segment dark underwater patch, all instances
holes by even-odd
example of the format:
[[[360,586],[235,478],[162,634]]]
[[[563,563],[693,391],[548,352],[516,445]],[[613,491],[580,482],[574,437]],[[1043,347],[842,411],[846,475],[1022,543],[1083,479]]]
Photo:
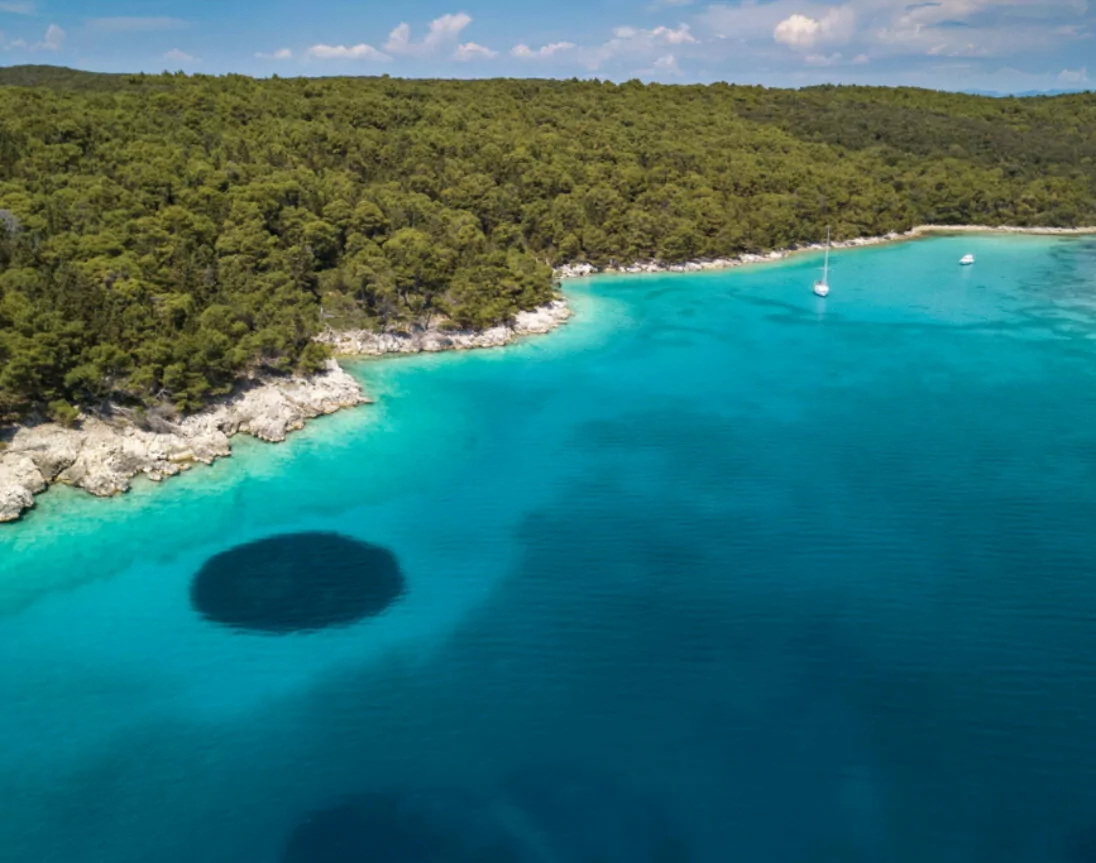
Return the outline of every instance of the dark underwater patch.
[[[631,793],[607,777],[578,771],[551,768],[517,774],[507,783],[508,799],[514,810],[522,812],[527,822],[536,826],[539,848],[552,851],[548,859],[563,861],[596,861],[600,863],[690,863],[693,857],[678,828],[656,802],[639,793]]]
[[[557,769],[525,772],[488,795],[464,789],[359,794],[342,800],[330,808],[312,813],[296,827],[287,844],[280,863],[528,863],[564,863],[690,863],[693,855],[659,806],[642,796],[628,793],[603,778]]]
[[[210,621],[233,628],[272,633],[308,632],[348,624],[382,613],[404,593],[405,581],[396,558],[389,550],[333,533],[314,532],[281,535],[241,545],[208,559],[191,584],[191,603],[195,610]]]
[[[524,843],[472,799],[464,795],[383,794],[377,793],[353,797],[331,808],[310,815],[293,832],[282,858],[282,863],[442,863],[534,863],[538,858],[522,847]]]

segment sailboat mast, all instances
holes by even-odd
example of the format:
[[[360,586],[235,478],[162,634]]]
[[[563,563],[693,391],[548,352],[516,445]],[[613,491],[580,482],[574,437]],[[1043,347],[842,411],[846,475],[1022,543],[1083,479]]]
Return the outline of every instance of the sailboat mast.
[[[830,244],[830,230],[827,226],[827,240],[826,244],[824,270],[821,280],[815,282],[813,290],[816,295],[823,298],[829,295],[828,275]]]

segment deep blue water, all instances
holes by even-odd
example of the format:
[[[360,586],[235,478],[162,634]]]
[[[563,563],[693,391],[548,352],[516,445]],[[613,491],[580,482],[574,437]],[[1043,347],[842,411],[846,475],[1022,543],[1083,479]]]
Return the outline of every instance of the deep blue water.
[[[836,254],[828,301],[810,295],[816,258],[693,276],[608,277],[567,286],[579,316],[564,331],[502,351],[362,363],[354,368],[379,403],[319,421],[281,447],[240,441],[234,459],[111,502],[55,489],[24,523],[0,531],[0,859],[73,863],[375,861],[894,863],[1093,863],[1096,846],[1096,240],[961,236]],[[395,556],[401,588],[359,621],[303,631],[251,631],[221,624],[192,605],[192,581],[209,561],[248,543],[305,532],[360,541]],[[333,591],[338,562],[298,545],[289,562]],[[265,615],[282,594],[271,593],[250,610]],[[979,256],[972,269],[955,264],[966,250]]]

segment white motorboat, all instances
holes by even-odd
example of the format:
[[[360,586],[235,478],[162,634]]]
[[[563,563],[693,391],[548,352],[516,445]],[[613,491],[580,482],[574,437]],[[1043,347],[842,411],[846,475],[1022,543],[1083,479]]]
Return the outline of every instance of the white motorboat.
[[[964,266],[971,265],[975,262],[975,258],[973,254],[968,254],[960,259],[959,263]]]

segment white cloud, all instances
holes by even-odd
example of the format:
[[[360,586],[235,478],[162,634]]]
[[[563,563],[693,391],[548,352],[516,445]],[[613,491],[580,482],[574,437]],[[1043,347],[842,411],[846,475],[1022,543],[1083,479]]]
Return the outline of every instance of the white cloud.
[[[307,52],[308,56],[321,60],[367,60],[379,62],[388,62],[392,57],[367,44],[361,43],[350,47],[342,45],[332,46],[324,44],[312,45]]]
[[[282,61],[293,59],[293,51],[289,48],[282,48],[272,52],[256,52],[255,58]]]
[[[35,2],[0,2],[0,12],[22,15],[32,15],[36,12]]]
[[[620,26],[613,29],[613,38],[623,41],[634,40],[656,42],[673,45],[688,44],[695,44],[698,40],[691,35],[689,24],[680,24],[676,30],[662,25],[650,30],[645,30],[629,26]]]
[[[1074,39],[1089,39],[1093,37],[1092,33],[1087,31],[1084,24],[1067,24],[1055,28],[1054,34]]]
[[[780,22],[774,30],[773,36],[776,41],[794,47],[809,47],[814,44],[821,29],[821,23],[817,20],[797,13]]]
[[[676,57],[672,54],[667,54],[656,59],[653,64],[653,70],[657,73],[676,75],[681,75],[681,70],[677,62]]]
[[[392,61],[393,55],[424,56],[435,53],[439,49],[458,40],[460,34],[471,22],[471,17],[464,13],[442,15],[430,23],[427,34],[418,42],[411,41],[411,26],[404,21],[391,31],[383,51],[364,43],[349,46],[320,44],[311,46],[306,53],[310,57],[322,60],[366,60],[378,62]],[[469,42],[455,46],[453,57],[462,61],[496,56],[496,52],[473,42]],[[269,59],[288,59],[293,55],[286,48],[272,55],[259,55]]]
[[[826,15],[827,7],[818,7],[810,0],[776,0],[770,3],[714,3],[698,16],[697,25],[716,36],[725,36],[729,40],[761,43],[772,42],[775,27],[793,15],[814,21]]]
[[[694,30],[710,33],[716,40],[725,35],[728,46],[733,42],[754,49],[756,57],[778,62],[778,54],[765,52],[765,44],[788,47],[806,54],[828,54],[835,48],[853,44],[856,50],[845,50],[847,57],[863,53],[876,60],[896,56],[922,57],[939,44],[939,56],[1007,56],[1051,51],[1084,38],[1092,18],[1084,0],[901,0],[718,0],[696,14]]]
[[[902,7],[901,12],[877,23],[870,33],[872,39],[898,53],[933,52],[937,55],[962,56],[1006,55],[1017,52],[1044,49],[1067,38],[1075,38],[1076,27],[1061,24],[1062,18],[1085,14],[1084,1],[1068,0],[937,0]],[[865,4],[869,0],[855,0]]]
[[[66,32],[60,27],[55,24],[50,24],[46,31],[42,41],[33,46],[35,50],[61,51],[66,37]]]
[[[1083,67],[1076,70],[1063,69],[1057,76],[1059,83],[1067,85],[1073,85],[1084,84],[1089,82],[1087,67]]]
[[[471,17],[464,13],[444,15],[432,21],[427,35],[424,40],[424,46],[433,47],[450,39],[456,39],[459,35],[472,21]]]
[[[842,55],[839,51],[829,55],[812,54],[804,57],[804,61],[807,65],[819,67],[831,66],[837,64],[842,59]]]
[[[187,63],[193,63],[200,62],[199,58],[177,48],[175,48],[164,54],[164,59],[172,62]]]
[[[866,54],[860,54],[852,59],[853,65],[862,65],[870,63],[870,57]]]
[[[473,20],[470,16],[462,12],[454,14],[447,14],[435,19],[430,23],[428,32],[421,42],[411,42],[411,27],[405,21],[392,30],[384,49],[391,54],[400,55],[423,56],[435,52],[439,47],[457,40],[462,32]]]
[[[818,19],[796,13],[780,21],[773,30],[773,39],[777,42],[795,48],[810,48],[818,44],[846,41],[852,37],[855,27],[855,13],[849,4],[831,9]]]
[[[977,46],[973,42],[969,42],[964,45],[959,45],[945,42],[934,45],[925,52],[927,56],[958,57],[971,57],[986,56],[988,53],[987,49]]]
[[[169,17],[137,17],[119,16],[113,17],[94,18],[88,21],[87,26],[91,29],[103,32],[149,32],[175,30],[187,27],[187,22],[181,19]]]
[[[469,42],[458,46],[453,55],[454,59],[464,62],[479,59],[489,59],[497,56],[497,52],[486,47],[477,44],[473,42]]]
[[[663,26],[656,27],[654,30],[650,31],[650,37],[656,41],[663,41],[671,45],[695,44],[699,41],[691,34],[689,25],[685,24],[681,24],[676,30]]]
[[[681,23],[677,29],[661,26],[651,29],[644,29],[628,26],[617,27],[612,32],[612,38],[596,48],[586,52],[586,65],[591,69],[596,69],[605,63],[622,57],[641,58],[650,58],[664,56],[661,52],[668,46],[698,45],[699,41],[692,35],[690,25]]]
[[[523,43],[517,44],[510,52],[512,56],[522,59],[544,59],[549,58],[557,54],[570,51],[576,47],[575,43],[569,42],[558,42],[547,44],[538,49],[532,49],[527,45]]]
[[[406,52],[410,44],[410,25],[405,22],[403,22],[391,31],[385,49],[395,54]]]
[[[678,78],[682,76],[683,72],[678,63],[676,56],[672,53],[658,55],[648,67],[627,73],[632,77],[654,80],[664,80],[668,78]]]

